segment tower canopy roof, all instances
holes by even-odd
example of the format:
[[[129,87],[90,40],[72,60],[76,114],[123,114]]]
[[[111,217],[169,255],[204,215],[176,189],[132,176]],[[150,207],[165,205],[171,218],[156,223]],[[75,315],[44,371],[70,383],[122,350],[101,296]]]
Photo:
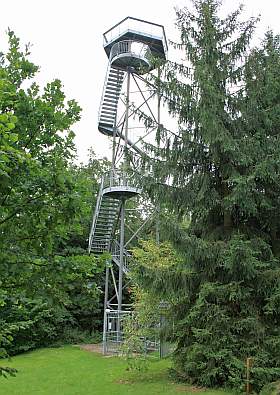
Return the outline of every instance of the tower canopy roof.
[[[148,44],[153,55],[161,58],[166,60],[168,47],[164,27],[161,25],[153,23],[143,20],[131,17],[126,17],[103,34],[104,40],[104,48],[106,53],[109,58],[110,55],[111,47],[116,43],[120,41],[129,40],[133,40],[142,42]]]

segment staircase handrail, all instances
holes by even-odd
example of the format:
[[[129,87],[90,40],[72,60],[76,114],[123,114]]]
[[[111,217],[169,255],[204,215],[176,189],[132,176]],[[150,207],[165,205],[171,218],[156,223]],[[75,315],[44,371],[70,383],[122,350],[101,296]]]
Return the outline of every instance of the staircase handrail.
[[[99,106],[98,115],[98,122],[99,122],[101,115],[102,104],[103,104],[105,94],[107,79],[108,79],[108,75],[110,68],[110,62],[108,62],[107,70],[106,72],[106,76],[104,81],[103,86],[102,94]]]
[[[110,61],[109,60],[107,67],[106,76],[103,85],[103,87],[101,99],[99,106],[98,115],[98,123],[100,122],[101,114],[101,112],[104,100],[106,89],[108,78],[110,73],[111,65]]]
[[[104,186],[104,182],[105,176],[103,175],[101,179],[100,187],[99,191],[95,208],[91,229],[89,238],[88,251],[90,253],[92,242],[93,236],[95,231],[97,220],[98,215],[100,208],[102,200]]]

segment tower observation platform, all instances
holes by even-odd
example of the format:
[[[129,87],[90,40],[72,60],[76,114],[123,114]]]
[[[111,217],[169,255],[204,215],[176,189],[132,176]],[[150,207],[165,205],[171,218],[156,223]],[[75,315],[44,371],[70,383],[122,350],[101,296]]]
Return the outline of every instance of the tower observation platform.
[[[165,60],[167,55],[167,42],[164,27],[158,24],[148,22],[137,18],[127,17],[104,33],[104,49],[109,60],[109,65],[103,91],[99,114],[99,120],[98,127],[100,132],[109,136],[113,136],[117,113],[117,109],[121,91],[125,75],[129,68],[132,73],[144,74],[152,70],[153,66],[151,61],[153,57]],[[116,130],[116,134],[123,138],[121,130]]]
[[[98,120],[98,131],[112,140],[112,161],[111,170],[102,177],[89,237],[88,252],[96,255],[106,252],[110,253],[111,259],[106,266],[104,301],[104,317],[103,340],[104,353],[112,349],[112,345],[119,345],[122,341],[122,316],[127,313],[129,306],[123,302],[123,292],[126,288],[122,277],[129,272],[129,260],[131,256],[129,252],[129,244],[138,237],[142,225],[127,237],[125,231],[126,222],[125,218],[126,212],[125,205],[127,200],[141,195],[141,185],[133,178],[133,169],[130,162],[131,153],[142,155],[142,151],[134,135],[135,130],[131,125],[131,120],[137,118],[137,110],[145,104],[151,113],[151,108],[148,103],[151,97],[156,97],[158,93],[155,87],[148,88],[152,93],[149,98],[145,98],[145,92],[140,86],[140,82],[146,84],[144,77],[146,73],[150,73],[156,67],[153,59],[166,60],[168,50],[164,27],[158,24],[131,17],[127,17],[103,34],[105,52],[108,58],[108,66],[101,99]],[[132,82],[137,89],[138,96],[145,101],[136,109],[131,101],[132,90],[131,86]],[[151,114],[155,122],[154,130],[160,126],[159,118],[160,98],[158,97],[157,114]],[[124,110],[121,116],[120,105],[124,106]],[[143,129],[146,135],[151,132]],[[116,273],[118,271],[118,282]],[[147,222],[147,217],[143,216]]]
[[[164,59],[166,59],[167,50],[168,50],[164,27],[161,25],[149,22],[139,19],[131,17],[126,17],[103,34],[104,40],[104,48],[108,57],[115,63],[115,57],[125,53],[129,54],[133,57],[138,58],[146,58],[145,54],[149,56],[150,55]],[[126,46],[122,47],[121,42],[130,43],[132,47]],[[123,66],[127,68],[127,65]]]

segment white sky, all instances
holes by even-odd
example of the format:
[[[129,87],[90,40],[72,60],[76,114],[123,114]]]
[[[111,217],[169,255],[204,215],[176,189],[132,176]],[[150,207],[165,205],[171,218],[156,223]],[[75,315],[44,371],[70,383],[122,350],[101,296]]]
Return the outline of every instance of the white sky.
[[[107,58],[103,49],[103,33],[126,16],[131,16],[165,25],[167,38],[174,39],[176,33],[174,27],[174,6],[180,7],[189,5],[191,0],[105,0],[8,0],[1,3],[0,40],[0,51],[6,48],[6,31],[9,26],[20,38],[23,44],[29,42],[33,43],[32,52],[32,60],[41,67],[39,83],[43,84],[56,78],[61,79],[68,99],[75,98],[83,109],[81,121],[75,125],[76,139],[79,157],[83,162],[86,158],[88,149],[92,146],[98,156],[108,155],[108,148],[107,138],[97,131],[97,116],[107,65]],[[244,18],[261,14],[261,19],[257,33],[257,37],[262,37],[263,32],[270,27],[276,33],[280,32],[279,22],[280,0],[242,0],[245,7]],[[224,10],[229,11],[237,7],[240,0],[224,0]]]

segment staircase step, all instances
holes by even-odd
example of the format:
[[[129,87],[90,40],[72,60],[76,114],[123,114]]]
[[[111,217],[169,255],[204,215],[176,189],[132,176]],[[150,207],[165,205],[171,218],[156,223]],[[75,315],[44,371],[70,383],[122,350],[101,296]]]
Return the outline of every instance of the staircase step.
[[[124,78],[124,75],[119,73],[116,73],[112,72],[114,73],[110,73],[109,72],[108,79],[112,78],[119,79],[117,80],[123,82]]]
[[[116,109],[111,108],[109,109],[102,107],[101,110],[100,114],[102,115],[103,113],[106,117],[106,115],[113,116],[115,117],[117,114],[117,113]]]
[[[107,239],[99,239],[97,238],[92,244],[92,246],[103,246],[101,245],[107,246],[109,244],[110,240],[111,239],[105,240]]]
[[[107,225],[107,223],[103,222],[99,223],[97,223],[96,228],[97,230],[97,228],[101,230],[101,229],[112,230],[114,223],[111,223]]]
[[[106,87],[106,91],[107,89],[107,88],[111,88],[115,90],[116,89],[121,89],[121,88],[120,84],[112,82],[107,82]]]
[[[117,102],[119,98],[120,95],[118,94],[112,94],[108,92],[108,94],[107,92],[104,96],[104,100],[111,99],[112,99]]]
[[[111,218],[107,218],[106,220],[102,218],[100,219],[102,220],[97,222],[99,223],[100,221],[100,225],[101,224],[105,223],[103,224],[113,225],[115,221],[110,219]]]
[[[116,114],[112,113],[110,113],[102,111],[100,115],[100,117],[105,118],[103,117],[110,119],[115,120],[116,116]]]
[[[104,221],[102,222],[97,222],[97,224],[96,228],[98,227],[99,229],[103,228],[112,229],[114,224],[114,222],[112,222],[108,223]]]
[[[105,95],[107,93],[111,94],[114,93],[118,95],[121,94],[118,92],[120,92],[122,88],[119,85],[118,87],[112,86],[109,84],[110,85],[106,85]]]
[[[118,105],[117,104],[113,104],[107,103],[104,102],[102,106],[102,110],[108,111],[106,110],[113,111],[115,113],[117,109]]]
[[[116,74],[115,73],[120,75],[124,75],[124,71],[119,69],[114,69],[116,68],[111,67],[110,71],[110,75],[112,73]]]
[[[110,106],[112,105],[117,108],[118,106],[118,102],[117,98],[116,100],[113,100],[105,98],[103,102],[102,107],[105,105],[110,105]]]
[[[108,226],[100,225],[102,226],[97,226],[96,229],[96,231],[103,232],[107,232],[111,233],[113,226]]]
[[[101,117],[103,118],[114,119],[116,118],[116,114],[106,112],[102,111],[101,110],[100,119]]]
[[[120,95],[116,94],[116,95],[114,94],[115,92],[108,91],[104,97],[104,100],[110,99],[115,101],[116,105],[119,101],[119,99]]]
[[[109,110],[105,109],[102,107],[101,114],[113,116],[116,116],[116,111],[113,109]]]
[[[114,124],[114,119],[106,117],[102,116],[104,117],[100,117],[100,123],[104,122],[106,125],[106,123],[113,126]]]
[[[113,129],[115,124],[115,122],[111,120],[104,118],[100,118],[99,123],[101,126],[106,127]]]
[[[111,212],[111,215],[106,215],[106,219],[107,223],[114,223],[116,218],[117,218],[117,212],[118,210],[113,211],[115,212]],[[104,214],[108,214],[108,212],[106,211],[101,211],[101,215],[103,220]]]
[[[104,238],[101,236],[96,236],[96,237],[93,242],[93,244],[106,244],[112,239],[110,238]]]
[[[113,102],[111,102],[103,101],[102,108],[105,107],[114,108],[115,110],[118,106],[118,102],[117,101]]]
[[[114,221],[115,218],[112,217],[116,217],[116,215],[118,211],[119,210],[107,209],[109,210],[104,209],[102,210],[101,211],[100,209],[99,214],[105,215],[103,214],[107,214],[108,217],[110,213],[111,214],[115,214],[110,216],[113,218],[107,218],[110,222],[110,220],[113,221]]]
[[[119,204],[119,202],[115,200],[115,201],[108,200],[109,198],[104,197],[102,204],[102,207],[104,204],[107,208],[107,206],[112,207],[110,206],[114,207],[117,207]]]
[[[117,75],[112,74],[108,77],[107,81],[112,82],[119,84],[123,82],[121,78]]]
[[[108,228],[113,226],[114,222],[109,221],[101,219],[103,220],[99,222],[98,220],[97,223],[98,227],[102,228],[100,227],[102,227],[106,228],[104,227]]]
[[[104,207],[103,209],[103,206],[100,210],[100,212],[105,213],[111,214],[115,214],[118,210],[117,206],[116,208],[112,207]]]

